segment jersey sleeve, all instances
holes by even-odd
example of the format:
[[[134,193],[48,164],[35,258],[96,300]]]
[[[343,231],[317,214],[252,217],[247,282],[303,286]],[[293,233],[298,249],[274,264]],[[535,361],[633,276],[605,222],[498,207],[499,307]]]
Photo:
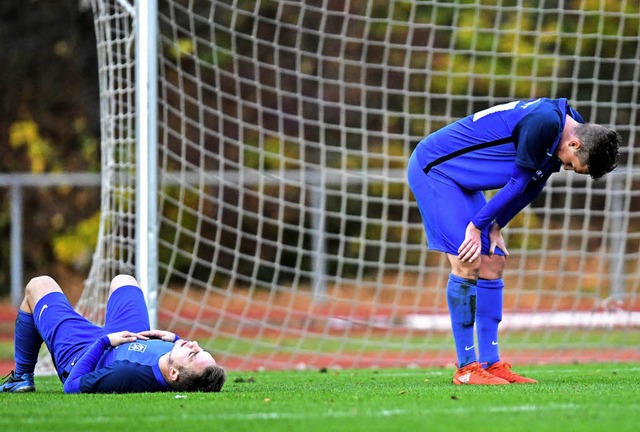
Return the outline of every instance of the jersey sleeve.
[[[97,370],[95,368],[106,350],[110,347],[109,337],[105,335],[92,344],[85,352],[72,369],[63,386],[64,393],[122,393],[168,391],[168,386],[162,386],[158,381],[151,366],[135,363],[128,360],[120,360]]]
[[[471,221],[477,229],[483,230],[489,226],[498,216],[503,214],[507,215],[511,214],[515,215],[531,201],[523,202],[530,198],[525,196],[530,182],[538,183],[532,179],[534,171],[517,166],[513,169],[510,179],[504,187],[498,191],[474,217]]]
[[[515,216],[535,199],[541,192],[546,184],[546,178],[543,180],[530,181],[522,194],[518,197],[506,208],[496,216],[496,223],[502,228],[506,226]]]
[[[518,166],[536,171],[541,169],[548,157],[552,157],[553,145],[561,132],[562,128],[562,113],[557,109],[546,106],[533,111],[518,122],[513,132],[514,140],[517,150],[515,162]]]
[[[169,388],[162,388],[155,377],[151,366],[143,365],[131,362],[127,360],[124,360],[115,362],[111,365],[92,372],[81,377],[78,390],[79,393],[125,393],[154,392],[166,390]]]
[[[110,342],[108,336],[104,335],[93,343],[85,352],[72,369],[64,384],[63,388],[65,393],[78,393],[80,388],[80,380],[84,375],[93,371],[104,353],[110,346]]]

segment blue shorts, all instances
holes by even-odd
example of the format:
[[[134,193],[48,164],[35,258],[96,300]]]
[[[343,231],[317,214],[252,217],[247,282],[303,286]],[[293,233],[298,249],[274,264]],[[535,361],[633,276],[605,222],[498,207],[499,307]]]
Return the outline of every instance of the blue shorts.
[[[464,242],[466,227],[473,218],[486,203],[486,199],[482,191],[469,191],[462,188],[454,182],[436,171],[432,169],[429,174],[425,174],[414,152],[409,161],[407,174],[409,184],[419,208],[426,234],[429,249],[443,252],[454,255],[458,255],[458,248]],[[481,232],[482,249],[481,254],[488,255],[490,246],[489,232],[490,226]],[[496,247],[495,254],[503,255],[502,251]]]
[[[64,294],[59,292],[53,292],[46,295],[37,302],[33,312],[35,324],[48,348],[60,379],[64,383],[73,365],[83,354],[84,350],[105,334],[127,330],[133,332],[138,332],[150,330],[148,311],[141,289],[135,286],[123,286],[114,291],[107,303],[104,327],[95,325],[75,311]]]

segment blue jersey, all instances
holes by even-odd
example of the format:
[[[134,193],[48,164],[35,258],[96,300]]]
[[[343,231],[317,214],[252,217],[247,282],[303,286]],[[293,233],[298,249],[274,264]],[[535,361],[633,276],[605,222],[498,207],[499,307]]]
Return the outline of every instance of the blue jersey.
[[[492,199],[470,216],[471,222],[480,230],[486,230],[494,220],[502,228],[539,194],[551,174],[558,171],[562,164],[556,153],[568,115],[580,123],[584,123],[582,117],[563,99],[540,98],[526,101],[515,101],[492,107],[459,120],[429,135],[418,144],[410,160],[409,182],[413,190],[420,189],[421,178],[427,178],[456,187],[468,194],[473,194],[494,189],[501,189]],[[443,250],[457,250],[458,245],[452,246],[457,239],[451,240]],[[469,223],[467,219],[462,228]],[[416,171],[417,166],[423,173]]]
[[[555,154],[564,126],[567,113],[580,123],[584,122],[581,116],[569,106],[566,99],[554,99],[541,98],[527,101],[516,101],[492,107],[469,116],[453,123],[429,135],[419,143],[415,151],[418,161],[426,172],[432,171],[452,181],[464,189],[472,191],[482,191],[501,188],[509,181],[515,164],[521,167],[532,171],[532,180],[546,180],[550,174],[559,170],[562,164]]]
[[[155,339],[147,340],[139,340],[112,348],[108,334],[126,330],[136,333],[150,330],[149,318],[144,296],[140,288],[133,285],[118,287],[110,296],[107,303],[104,327],[97,326],[75,311],[62,292],[51,292],[41,298],[34,307],[34,317],[37,328],[48,348],[57,371],[66,393],[113,393],[169,391],[170,387],[162,375],[159,364],[159,359],[173,348],[174,343]]]
[[[168,391],[169,387],[160,370],[159,363],[160,357],[171,351],[174,344],[160,340],[140,340],[115,347],[110,347],[108,336],[103,336],[94,343],[83,355],[74,366],[70,375],[64,383],[64,390],[68,393],[119,393]]]

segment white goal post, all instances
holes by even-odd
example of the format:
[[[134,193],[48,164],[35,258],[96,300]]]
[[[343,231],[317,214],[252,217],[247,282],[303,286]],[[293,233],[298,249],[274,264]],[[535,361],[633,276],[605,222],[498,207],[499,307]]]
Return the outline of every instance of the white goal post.
[[[95,16],[101,94],[102,212],[98,246],[78,309],[100,323],[110,280],[117,272],[135,273],[144,284],[154,325],[203,342],[223,365],[238,370],[314,367],[395,367],[449,365],[455,361],[446,305],[447,264],[439,254],[428,252],[419,213],[406,182],[405,167],[412,149],[424,136],[450,122],[499,103],[542,96],[567,98],[586,120],[615,128],[624,137],[619,168],[601,181],[564,173],[554,174],[542,195],[504,230],[511,254],[505,276],[505,314],[501,331],[503,354],[512,362],[640,361],[640,205],[637,143],[640,119],[640,7],[637,1],[579,0],[406,1],[260,0],[157,0],[136,4],[128,0],[91,0]]]

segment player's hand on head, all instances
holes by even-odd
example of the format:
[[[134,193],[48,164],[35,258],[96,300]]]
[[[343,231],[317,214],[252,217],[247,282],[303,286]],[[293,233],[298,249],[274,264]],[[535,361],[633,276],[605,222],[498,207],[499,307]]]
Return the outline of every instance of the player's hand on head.
[[[153,339],[160,339],[164,341],[170,342],[174,342],[176,338],[176,334],[168,331],[155,329],[141,332],[139,334],[146,337]]]
[[[475,227],[471,221],[467,226],[465,233],[465,238],[458,250],[458,259],[464,262],[472,262],[479,258],[481,251],[481,241],[480,230]]]
[[[145,340],[149,338],[139,333],[135,333],[128,331],[121,331],[119,332],[111,333],[107,335],[110,341],[110,345],[114,347],[127,343],[134,342],[139,339]]]

